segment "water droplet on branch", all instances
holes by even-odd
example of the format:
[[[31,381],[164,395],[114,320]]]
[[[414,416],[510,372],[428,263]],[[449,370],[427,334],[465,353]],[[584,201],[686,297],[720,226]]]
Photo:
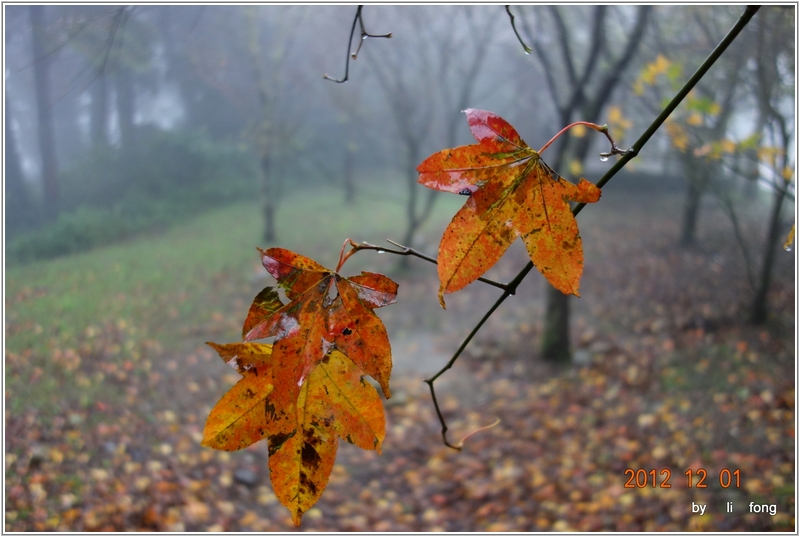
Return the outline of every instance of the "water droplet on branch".
[[[609,157],[608,155],[600,155],[600,161],[604,162],[608,161]]]

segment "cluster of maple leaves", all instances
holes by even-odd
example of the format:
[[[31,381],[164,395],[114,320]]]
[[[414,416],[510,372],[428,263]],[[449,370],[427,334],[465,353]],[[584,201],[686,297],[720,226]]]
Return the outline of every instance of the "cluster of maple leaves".
[[[282,248],[259,249],[264,267],[276,280],[287,300],[285,304],[277,288],[268,286],[255,297],[242,328],[243,343],[209,344],[243,377],[219,401],[208,416],[202,445],[229,451],[242,449],[264,438],[268,441],[270,474],[276,497],[290,510],[294,523],[299,526],[303,513],[316,503],[328,482],[336,456],[339,437],[364,449],[380,451],[385,434],[385,418],[379,394],[363,377],[367,374],[378,382],[386,398],[390,397],[391,349],[385,327],[373,309],[395,303],[398,285],[384,275],[368,272],[347,278],[338,275],[343,263],[358,249],[356,244],[346,256],[343,252],[335,272],[308,258]],[[463,207],[455,215],[441,239],[438,256],[439,302],[444,307],[443,295],[462,289],[487,272],[519,236],[537,269],[556,289],[577,295],[583,267],[583,251],[577,224],[570,210],[569,200],[587,203],[599,201],[600,189],[583,178],[576,186],[555,173],[504,119],[487,111],[468,109],[466,113],[471,132],[479,143],[435,152],[418,166],[419,182],[429,188],[469,196]],[[254,342],[272,337],[272,344]]]

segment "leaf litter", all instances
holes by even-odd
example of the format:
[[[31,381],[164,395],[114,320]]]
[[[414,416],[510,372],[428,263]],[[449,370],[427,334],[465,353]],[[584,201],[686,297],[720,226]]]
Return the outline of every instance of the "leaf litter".
[[[605,213],[584,234],[590,236],[581,304],[573,320],[576,366],[563,369],[539,363],[534,348],[540,336],[542,286],[524,284],[517,301],[497,312],[487,329],[440,384],[443,409],[456,437],[500,417],[502,424],[468,438],[460,454],[443,446],[427,389],[417,374],[393,375],[393,397],[386,402],[386,434],[381,455],[342,442],[324,496],[304,515],[302,531],[686,531],[790,531],[794,528],[795,414],[793,325],[795,292],[791,279],[791,263],[782,267],[770,296],[774,320],[765,327],[750,327],[738,316],[746,296],[741,267],[723,222],[709,221],[703,243],[714,245],[707,250],[682,251],[672,247],[678,226],[667,218],[671,211],[628,204]],[[220,396],[241,377],[235,370],[219,379],[219,357],[200,344],[181,357],[168,354],[129,322],[96,323],[70,346],[53,348],[49,366],[31,351],[6,354],[6,531],[291,531],[293,522],[269,483],[266,447],[261,443],[231,454],[199,446],[210,399]],[[672,489],[625,489],[625,468],[670,468]],[[26,394],[46,385],[57,372],[71,384],[48,389],[56,410],[24,405]],[[708,489],[686,489],[684,471],[702,467],[709,471]],[[722,489],[715,480],[724,467],[741,469],[742,487]],[[776,516],[746,513],[745,505],[754,500],[778,506]],[[408,283],[421,289],[407,293],[429,301],[435,276]],[[691,514],[691,502],[707,503],[710,513],[702,517]],[[729,516],[722,511],[727,500],[742,508]],[[64,397],[61,391],[89,393],[91,397]],[[487,290],[477,289],[472,301],[480,303]],[[526,260],[523,252],[511,261],[521,265]],[[449,350],[455,342],[439,341]]]

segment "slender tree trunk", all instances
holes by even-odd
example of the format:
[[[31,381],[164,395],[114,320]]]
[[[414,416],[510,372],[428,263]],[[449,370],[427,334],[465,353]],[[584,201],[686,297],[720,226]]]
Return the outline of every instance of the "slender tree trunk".
[[[264,219],[264,223],[263,240],[269,242],[276,240],[275,218],[276,206],[273,200],[276,198],[272,181],[271,170],[271,160],[268,155],[262,155],[261,161],[262,179],[262,212]]]
[[[270,80],[265,69],[266,56],[263,51],[254,7],[244,8],[246,38],[248,51],[252,65],[260,107],[260,116],[255,135],[256,141],[256,147],[260,155],[262,175],[262,212],[264,219],[264,228],[263,237],[264,241],[276,241],[276,214],[278,205],[277,178],[272,172],[272,145],[273,139],[270,121],[274,104],[274,95],[270,95]]]
[[[420,149],[418,144],[409,137],[406,141],[407,153],[406,172],[408,197],[406,204],[406,229],[403,235],[403,240],[402,244],[412,248],[415,244],[414,238],[419,228],[426,218],[420,214],[419,203],[419,186],[417,182],[418,175],[416,171],[416,167],[420,161],[419,155]],[[407,269],[411,266],[409,256],[401,256],[398,260],[398,266],[403,269]]]
[[[545,314],[545,321],[541,344],[541,350],[543,359],[550,362],[559,363],[569,363],[571,359],[571,353],[569,337],[569,297],[548,284],[547,293],[547,308]]]
[[[42,168],[42,179],[44,195],[44,218],[49,219],[55,219],[58,215],[60,207],[60,199],[52,104],[49,74],[50,59],[47,55],[43,41],[44,21],[43,14],[45,7],[41,5],[33,5],[28,8],[33,29],[32,34],[32,48],[34,60],[34,74],[38,121],[38,138]]]
[[[27,188],[25,184],[15,135],[11,126],[10,109],[8,101],[8,96],[6,93],[5,102],[6,113],[4,130],[5,136],[4,142],[5,148],[5,217],[6,229],[8,234],[19,231],[29,226],[34,222],[33,205]]]
[[[692,166],[684,166],[689,178],[683,212],[680,242],[680,246],[685,248],[694,245],[695,241],[697,222],[700,204],[705,188],[699,175]]]
[[[751,321],[755,324],[762,324],[767,320],[768,314],[768,296],[777,245],[780,240],[780,215],[786,192],[785,187],[775,193],[773,208],[771,216],[767,239],[764,244],[764,250],[763,261],[760,274],[758,288],[756,292],[751,310]]]
[[[107,128],[108,123],[107,120],[106,77],[104,73],[100,72],[91,89],[90,126],[90,136],[93,147],[107,145],[108,141]]]
[[[552,97],[557,109],[561,126],[566,126],[572,121],[575,113],[580,112],[584,121],[596,122],[640,46],[649,18],[651,6],[642,6],[638,9],[637,20],[623,53],[614,61],[610,70],[602,72],[595,69],[595,59],[605,51],[607,44],[604,23],[607,12],[605,6],[597,6],[593,13],[594,25],[592,41],[585,50],[585,63],[582,72],[578,73],[573,62],[574,55],[570,48],[566,28],[557,8],[551,7],[561,56],[567,65],[569,75],[566,87],[573,87],[565,101],[557,88],[563,87],[563,83],[557,83],[549,69],[552,50],[542,46],[539,40],[530,39],[545,69]],[[569,297],[548,285],[543,337],[540,348],[543,360],[568,363],[571,359],[570,347]],[[568,157],[584,163],[591,143],[590,137],[575,140],[565,137],[554,149],[555,157],[550,164],[556,172],[568,162]],[[587,95],[586,88],[592,79],[599,82],[593,95]]]
[[[135,149],[135,141],[134,119],[135,107],[133,81],[132,73],[126,68],[122,66],[118,66],[116,73],[116,85],[117,107],[121,140],[121,149],[126,150]]]
[[[343,172],[344,202],[347,205],[351,205],[354,203],[356,194],[353,175],[354,171],[355,150],[355,144],[351,142],[348,145],[344,155]]]

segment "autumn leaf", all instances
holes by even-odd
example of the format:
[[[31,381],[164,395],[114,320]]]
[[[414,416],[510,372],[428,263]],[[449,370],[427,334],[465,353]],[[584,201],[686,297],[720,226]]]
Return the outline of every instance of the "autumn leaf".
[[[454,217],[444,233],[439,246],[438,271],[440,280],[439,299],[444,308],[443,294],[459,291],[482,275],[495,264],[517,237],[521,237],[533,262],[542,275],[556,288],[565,293],[578,294],[583,265],[582,242],[568,200],[589,203],[599,201],[600,189],[583,178],[576,186],[562,178],[543,161],[538,152],[527,146],[513,127],[497,115],[483,110],[467,109],[466,113],[471,132],[479,143],[441,151],[430,156],[418,166],[419,182],[429,188],[470,196]]]
[[[268,398],[274,388],[271,377],[272,345],[245,343],[234,343],[222,345],[207,343],[218,352],[221,358],[243,376],[219,401],[212,410],[207,420],[203,435],[202,445],[222,450],[231,451],[242,449],[264,438],[269,434],[275,434],[281,432],[271,429],[276,423],[268,418],[269,406]]]
[[[203,445],[224,450],[238,450],[268,437],[270,474],[276,496],[290,511],[295,524],[299,525],[303,513],[316,503],[328,482],[336,457],[338,437],[365,449],[380,451],[385,434],[385,419],[381,400],[376,390],[362,378],[363,373],[347,356],[333,349],[324,356],[304,381],[299,391],[293,417],[294,430],[285,434],[276,430],[273,408],[276,395],[272,381],[274,358],[273,345],[253,343],[234,343],[222,345],[209,343],[226,363],[237,370],[243,377],[220,400],[210,413],[204,432]]]
[[[381,274],[365,272],[347,279],[336,273],[355,249],[345,256],[343,247],[337,271],[329,270],[309,258],[281,248],[259,249],[264,267],[277,281],[289,301],[285,305],[277,288],[265,287],[254,299],[243,325],[242,334],[245,342],[222,345],[209,343],[226,363],[243,376],[220,400],[210,413],[203,435],[203,445],[222,450],[242,449],[264,438],[268,438],[270,474],[276,495],[290,511],[295,524],[299,525],[302,516],[318,499],[327,484],[336,456],[338,436],[365,449],[379,451],[384,437],[384,416],[380,396],[362,377],[368,374],[378,381],[386,397],[390,397],[391,351],[385,327],[372,310],[395,302],[398,285]],[[263,338],[274,338],[272,345],[252,342]]]
[[[269,438],[269,463],[271,479],[276,496],[290,511],[295,525],[300,525],[302,514],[315,504],[328,482],[336,457],[338,437],[365,449],[380,451],[385,434],[385,419],[381,400],[376,390],[362,378],[362,373],[349,358],[337,351],[332,351],[323,358],[304,383],[297,401],[297,432],[283,441]]]
[[[306,257],[281,248],[272,248],[267,250],[260,250],[263,264],[291,300],[288,304],[283,304],[276,289],[269,286],[256,296],[243,326],[243,337],[247,342],[274,336],[273,359],[274,363],[273,376],[275,391],[272,400],[275,407],[276,428],[282,435],[293,431],[294,404],[299,396],[299,388],[307,376],[329,351],[334,348],[344,353],[366,374],[378,381],[386,397],[390,397],[389,380],[392,365],[390,344],[384,325],[372,310],[395,302],[398,284],[383,275],[365,272],[350,278],[344,278]]]

